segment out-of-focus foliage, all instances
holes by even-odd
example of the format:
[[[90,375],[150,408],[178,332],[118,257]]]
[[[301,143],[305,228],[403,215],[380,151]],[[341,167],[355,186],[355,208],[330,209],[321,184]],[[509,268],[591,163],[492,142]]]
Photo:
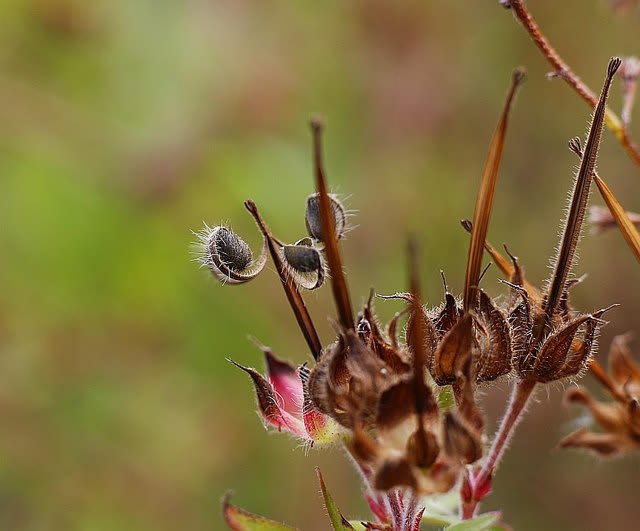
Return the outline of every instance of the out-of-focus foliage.
[[[489,234],[492,242],[508,242],[536,283],[545,278],[575,160],[566,147],[566,140],[585,131],[589,110],[563,83],[544,78],[548,67],[510,15],[495,2],[353,0],[349,1],[159,0],[84,2],[77,0],[4,0],[0,5],[0,528],[22,530],[221,530],[220,498],[231,487],[239,505],[311,531],[327,528],[312,466],[320,464],[345,514],[367,516],[356,479],[338,448],[304,453],[294,441],[268,435],[260,428],[247,378],[223,360],[229,355],[246,365],[259,365],[262,356],[245,337],[252,333],[282,356],[300,362],[309,359],[276,277],[268,271],[250,285],[224,288],[189,261],[190,230],[227,220],[256,249],[261,241],[241,202],[253,197],[278,236],[292,242],[304,234],[304,202],[312,187],[308,115],[317,111],[326,117],[327,168],[335,191],[350,194],[347,207],[358,211],[355,228],[345,240],[345,260],[354,300],[363,301],[372,285],[383,294],[405,288],[403,246],[410,230],[423,242],[425,294],[435,302],[442,294],[438,269],[445,269],[451,288],[460,292],[468,237],[457,221],[469,216],[486,149],[512,68],[520,63],[529,69],[529,80],[516,101]],[[596,467],[588,456],[552,451],[558,439],[572,429],[556,389],[536,404],[515,438],[485,510],[498,508],[517,530],[537,530],[549,523],[567,530],[631,529],[637,518],[637,457]],[[603,67],[612,54],[638,54],[638,15],[614,13],[605,1],[530,1],[529,6],[565,58],[590,85],[599,86]],[[619,301],[603,339],[640,327],[640,271],[619,233],[584,237],[578,271],[591,275],[574,293],[575,305],[586,312]],[[606,135],[598,169],[627,209],[639,210],[640,173],[611,136]],[[323,340],[331,337],[329,292],[307,297]],[[488,391],[485,403],[492,419],[503,407],[506,386],[498,384]],[[378,309],[389,317],[398,309],[397,303],[380,301]],[[485,282],[493,293],[500,289],[492,271]],[[621,95],[617,86],[610,103],[619,110]],[[639,115],[630,128],[640,136]]]

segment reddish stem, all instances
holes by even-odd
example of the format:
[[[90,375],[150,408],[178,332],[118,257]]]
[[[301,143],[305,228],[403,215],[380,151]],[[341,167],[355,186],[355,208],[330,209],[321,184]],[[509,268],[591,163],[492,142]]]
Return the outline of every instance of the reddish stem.
[[[537,383],[532,380],[520,380],[513,388],[510,400],[499,428],[494,438],[486,460],[478,473],[470,477],[471,497],[468,501],[463,499],[461,505],[462,518],[467,519],[473,517],[479,503],[490,493],[490,483],[516,427],[522,419],[523,413]]]
[[[540,51],[554,68],[554,72],[568,84],[582,99],[592,107],[596,106],[597,96],[571,69],[553,47],[529,12],[523,0],[509,0],[508,5]],[[635,164],[640,165],[640,150],[629,135],[620,118],[608,108],[606,114],[606,125],[616,136]]]

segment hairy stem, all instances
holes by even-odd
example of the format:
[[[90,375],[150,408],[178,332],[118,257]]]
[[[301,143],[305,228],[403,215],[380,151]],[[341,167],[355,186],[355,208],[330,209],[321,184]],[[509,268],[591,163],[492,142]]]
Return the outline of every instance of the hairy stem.
[[[472,497],[470,503],[462,503],[463,518],[469,518],[473,516],[479,503],[490,492],[490,486],[486,483],[491,480],[497,467],[516,428],[522,419],[523,413],[536,385],[534,380],[521,380],[514,385],[510,400],[499,428],[494,438],[487,457],[481,469],[472,479]]]

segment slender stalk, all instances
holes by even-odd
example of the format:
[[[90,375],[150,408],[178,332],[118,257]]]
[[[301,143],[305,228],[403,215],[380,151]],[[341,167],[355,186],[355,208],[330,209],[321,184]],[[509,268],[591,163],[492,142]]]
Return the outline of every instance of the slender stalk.
[[[494,438],[486,460],[478,473],[472,479],[472,497],[470,503],[462,503],[463,519],[470,518],[475,514],[478,504],[491,491],[487,483],[492,477],[517,426],[521,420],[526,406],[536,386],[536,382],[532,380],[521,380],[514,385],[510,400],[499,428]]]
[[[309,348],[315,360],[318,360],[322,351],[322,347],[321,343],[303,299],[295,284],[286,272],[279,253],[276,247],[276,241],[260,214],[256,205],[251,199],[245,202],[245,207],[253,217],[266,239],[269,251],[276,268],[288,301]]]
[[[342,261],[335,231],[335,222],[329,196],[327,184],[322,157],[322,137],[323,123],[318,119],[313,119],[310,124],[313,138],[314,169],[317,193],[319,197],[321,226],[324,237],[325,252],[331,276],[331,286],[341,326],[345,329],[355,329],[351,301],[342,265]]]
[[[596,164],[609,90],[614,76],[620,66],[621,62],[619,58],[613,58],[609,61],[605,81],[594,112],[586,143],[578,172],[576,177],[560,245],[556,256],[553,274],[549,282],[549,286],[545,308],[546,322],[550,323],[565,289],[566,281],[571,270],[584,219],[585,211],[589,196],[591,183]]]
[[[625,403],[628,399],[626,395],[620,392],[617,387],[610,378],[604,369],[596,359],[592,358],[589,364],[589,369],[593,376],[611,393],[613,397]]]
[[[550,43],[528,10],[523,0],[508,0],[502,4],[510,8],[528,33],[535,44],[553,67],[557,77],[561,78],[588,104],[592,107],[596,106],[598,99],[595,93],[575,74]],[[619,141],[630,157],[636,164],[640,166],[640,150],[629,134],[622,121],[618,115],[609,109],[606,109],[605,122],[607,127]]]

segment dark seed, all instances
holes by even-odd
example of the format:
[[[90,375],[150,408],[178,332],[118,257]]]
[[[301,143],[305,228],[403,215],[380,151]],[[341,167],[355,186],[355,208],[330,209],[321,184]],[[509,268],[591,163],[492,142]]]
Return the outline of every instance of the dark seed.
[[[210,244],[215,245],[215,251],[212,255],[218,255],[222,264],[226,265],[231,271],[238,272],[242,271],[248,267],[252,260],[253,256],[248,244],[234,233],[225,227],[220,227],[217,232],[216,237]]]
[[[320,203],[318,193],[308,196],[305,218],[307,230],[310,236],[319,241],[323,241],[320,217]],[[333,214],[336,233],[337,237],[341,238],[344,234],[346,226],[346,212],[341,202],[336,199],[334,195],[329,195]]]
[[[284,256],[291,267],[298,272],[303,273],[311,273],[319,270],[321,266],[320,256],[318,250],[309,246],[295,244],[297,245],[288,245],[283,247]]]

